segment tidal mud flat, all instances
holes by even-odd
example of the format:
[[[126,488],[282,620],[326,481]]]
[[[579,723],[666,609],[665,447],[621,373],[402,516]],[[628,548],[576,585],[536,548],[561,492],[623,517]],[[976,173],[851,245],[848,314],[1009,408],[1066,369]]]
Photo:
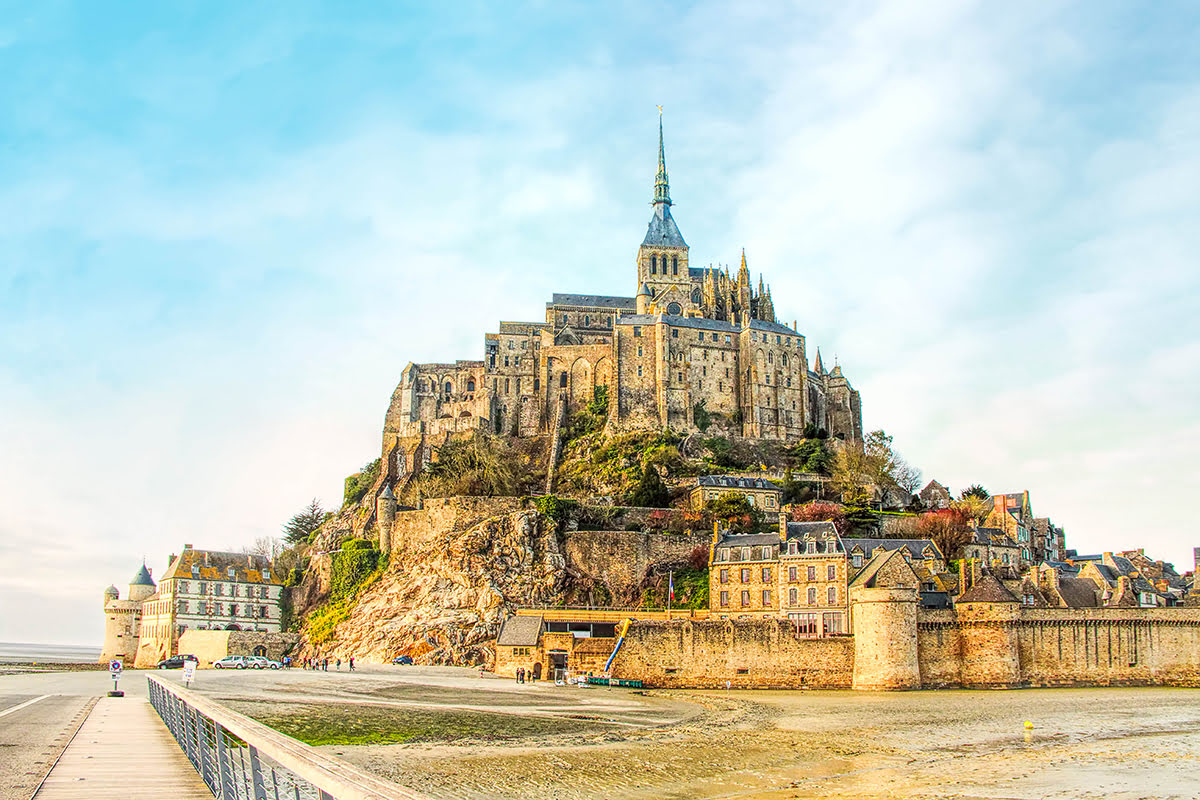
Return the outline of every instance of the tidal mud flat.
[[[413,673],[407,682],[343,681],[312,694],[302,688],[267,690],[290,697],[227,697],[223,701],[284,731],[311,740],[333,754],[387,778],[440,798],[584,799],[607,798],[840,798],[904,800],[922,798],[1116,798],[1195,798],[1200,770],[1200,691],[1152,688],[883,693],[734,691],[727,693],[526,686],[456,677],[448,670],[429,686]]]

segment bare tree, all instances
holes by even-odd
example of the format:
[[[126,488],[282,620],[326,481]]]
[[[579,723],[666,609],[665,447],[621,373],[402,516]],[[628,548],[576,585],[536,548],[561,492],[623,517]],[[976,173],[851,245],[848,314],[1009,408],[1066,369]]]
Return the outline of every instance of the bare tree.
[[[249,554],[266,556],[273,564],[284,549],[284,545],[278,537],[265,535],[256,537],[252,545],[243,548],[243,552]]]

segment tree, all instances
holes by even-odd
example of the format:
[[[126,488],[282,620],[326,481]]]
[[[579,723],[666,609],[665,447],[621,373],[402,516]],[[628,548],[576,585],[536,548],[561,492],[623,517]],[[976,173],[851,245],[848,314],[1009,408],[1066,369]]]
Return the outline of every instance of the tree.
[[[308,541],[326,519],[327,513],[321,506],[320,502],[315,496],[309,504],[286,523],[282,529],[285,540],[290,544],[295,544]]]
[[[957,558],[961,548],[972,540],[973,532],[971,518],[959,509],[950,508],[928,512],[920,516],[917,521],[917,529],[921,536],[933,540],[947,560]]]
[[[893,478],[897,487],[914,496],[921,489],[922,471],[896,455],[893,470]]]
[[[648,464],[642,470],[642,474],[630,494],[627,501],[630,506],[639,507],[664,508],[669,506],[670,500],[670,494],[668,488],[663,482],[656,468]]]
[[[847,519],[845,509],[837,503],[825,502],[813,502],[800,505],[792,506],[789,515],[789,520],[798,522],[829,521],[833,523],[839,535],[848,535],[851,527]]]
[[[427,496],[513,496],[519,482],[515,469],[516,453],[499,439],[477,431],[468,438],[451,440],[436,449],[437,460],[427,465],[423,476],[426,480]]]
[[[841,491],[845,502],[856,504],[869,500],[871,487],[877,487],[881,489],[898,488],[911,493],[920,488],[921,472],[906,462],[892,447],[893,437],[881,430],[869,432],[862,443],[848,443],[838,451],[833,459],[831,474],[835,488]]]
[[[975,495],[966,495],[961,499],[950,503],[950,508],[961,512],[978,523],[984,522],[993,509],[993,505],[988,500]]]
[[[707,502],[705,508],[714,518],[726,522],[729,527],[736,530],[747,531],[757,530],[762,525],[762,513],[751,505],[747,496],[739,492],[730,492],[719,496]]]
[[[260,536],[255,538],[253,544],[247,547],[243,548],[243,552],[247,554],[264,556],[273,564],[283,550],[283,545],[281,541],[278,537],[266,536]]]
[[[966,500],[969,497],[975,497],[984,500],[989,499],[990,493],[979,484],[973,484],[960,493],[960,499]]]

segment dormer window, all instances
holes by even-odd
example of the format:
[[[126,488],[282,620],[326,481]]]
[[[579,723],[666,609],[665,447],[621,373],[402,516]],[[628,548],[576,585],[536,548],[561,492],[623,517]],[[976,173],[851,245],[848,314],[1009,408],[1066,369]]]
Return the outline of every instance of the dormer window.
[[[191,573],[193,577],[199,577],[199,566],[194,563],[191,567]]]
[[[270,569],[264,569],[262,572],[263,580],[267,581],[271,580],[271,573]]]
[[[789,555],[798,555],[798,544],[794,541],[790,541],[788,547],[788,551]]]
[[[229,567],[227,570],[227,577],[231,580],[235,578],[236,573],[235,568]]]
[[[816,541],[808,541],[806,549],[807,554],[816,554]]]
[[[752,560],[752,549],[749,547],[743,547],[742,550],[742,560]]]

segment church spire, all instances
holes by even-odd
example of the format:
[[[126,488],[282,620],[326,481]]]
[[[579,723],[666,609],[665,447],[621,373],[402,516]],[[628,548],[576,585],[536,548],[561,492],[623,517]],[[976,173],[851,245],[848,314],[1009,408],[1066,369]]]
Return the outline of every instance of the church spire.
[[[814,364],[813,371],[818,374],[824,374],[824,369],[819,348],[818,348]]]
[[[653,204],[658,212],[660,204],[668,207],[672,204],[669,194],[668,174],[665,164],[665,154],[661,105],[659,109],[660,117],[660,134],[658,162],[658,168],[656,177]]]
[[[750,275],[747,265],[745,251],[743,247],[741,257],[741,263],[737,279],[738,284],[742,286],[749,287],[751,282]]]

